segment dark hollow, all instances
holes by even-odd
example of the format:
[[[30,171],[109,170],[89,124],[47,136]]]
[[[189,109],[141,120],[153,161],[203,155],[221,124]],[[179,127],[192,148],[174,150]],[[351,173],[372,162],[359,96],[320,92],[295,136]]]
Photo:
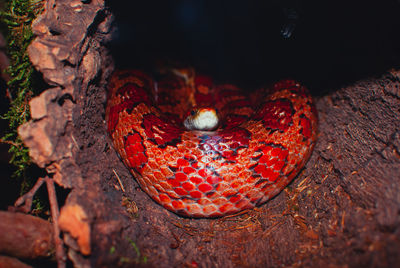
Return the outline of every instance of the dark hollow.
[[[398,66],[400,55],[400,36],[398,32],[400,24],[400,4],[395,1],[313,1],[292,0],[280,1],[276,0],[262,1],[222,1],[200,0],[172,1],[153,0],[149,1],[132,1],[121,4],[117,1],[107,1],[115,17],[118,29],[111,45],[111,50],[119,68],[149,67],[157,60],[174,60],[192,65],[212,76],[219,81],[236,83],[246,90],[250,90],[270,82],[285,78],[296,78],[305,84],[318,94],[323,89],[332,88],[373,75],[379,75],[391,67]],[[293,29],[289,38],[285,38],[282,32],[286,24]]]

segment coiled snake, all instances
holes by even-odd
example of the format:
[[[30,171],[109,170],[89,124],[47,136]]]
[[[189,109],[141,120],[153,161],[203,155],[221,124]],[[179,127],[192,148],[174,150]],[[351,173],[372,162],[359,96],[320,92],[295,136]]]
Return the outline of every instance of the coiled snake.
[[[210,77],[198,74],[191,68],[164,70],[155,81],[144,72],[133,70],[115,72],[110,80],[106,113],[107,126],[115,148],[125,164],[138,181],[142,189],[157,202],[166,208],[178,214],[193,217],[216,217],[231,214],[260,205],[280,192],[300,171],[310,156],[317,137],[317,113],[307,89],[294,80],[283,80],[268,88],[262,88],[249,96],[243,95],[237,87],[229,84],[215,85]]]

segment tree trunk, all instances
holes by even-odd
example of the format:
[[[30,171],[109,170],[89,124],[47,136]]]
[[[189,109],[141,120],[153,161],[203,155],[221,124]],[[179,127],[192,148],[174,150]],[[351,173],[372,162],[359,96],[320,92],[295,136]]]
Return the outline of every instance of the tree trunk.
[[[241,266],[260,267],[283,266],[321,266],[325,265],[359,267],[393,267],[400,264],[400,190],[400,71],[392,70],[377,78],[370,78],[330,92],[315,100],[319,116],[319,137],[311,158],[304,169],[289,187],[265,205],[236,216],[214,219],[191,219],[178,216],[157,205],[144,193],[116,155],[106,131],[104,112],[107,80],[113,68],[113,63],[104,45],[111,37],[111,24],[112,16],[102,0],[86,1],[62,1],[48,0],[45,12],[34,22],[33,29],[38,38],[30,45],[29,54],[32,62],[52,87],[31,101],[32,120],[18,130],[28,148],[33,161],[46,170],[60,186],[71,190],[62,209],[59,222],[68,251],[68,256],[77,267],[115,267],[149,266],[228,267]]]

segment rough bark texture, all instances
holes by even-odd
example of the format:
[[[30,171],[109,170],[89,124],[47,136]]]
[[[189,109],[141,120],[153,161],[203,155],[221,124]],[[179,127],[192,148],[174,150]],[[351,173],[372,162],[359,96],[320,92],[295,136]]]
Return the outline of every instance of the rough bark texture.
[[[351,267],[393,267],[400,264],[400,193],[400,71],[391,71],[380,77],[358,82],[330,93],[316,100],[320,122],[319,127],[320,135],[314,153],[303,171],[287,189],[265,205],[233,217],[194,220],[180,217],[167,211],[156,204],[142,191],[117,156],[106,133],[104,114],[107,80],[113,67],[103,43],[110,38],[110,15],[102,1],[54,1],[48,0],[45,13],[34,23],[34,30],[38,37],[32,44],[29,51],[32,62],[52,87],[31,101],[33,120],[20,128],[20,134],[29,147],[32,158],[39,166],[46,168],[58,184],[71,190],[60,215],[60,224],[68,250],[68,255],[76,267],[116,267],[149,266],[166,267],[177,266],[224,267],[247,266],[253,267],[347,265]]]

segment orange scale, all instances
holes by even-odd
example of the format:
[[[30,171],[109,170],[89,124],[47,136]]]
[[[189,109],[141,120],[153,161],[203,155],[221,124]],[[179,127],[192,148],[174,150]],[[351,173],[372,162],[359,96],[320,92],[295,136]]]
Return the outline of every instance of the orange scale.
[[[182,185],[182,186],[185,190],[189,192],[195,189],[195,186],[190,182],[184,182]]]
[[[274,169],[277,171],[281,170],[284,166],[285,164],[285,162],[283,161],[277,161],[274,166]]]
[[[198,188],[201,192],[205,193],[210,191],[214,189],[213,188],[210,184],[206,183],[203,183],[199,185]]]
[[[187,211],[191,214],[195,214],[200,215],[202,214],[202,210],[200,206],[196,204],[189,204],[191,205],[187,205]]]
[[[181,185],[180,181],[179,181],[176,179],[169,179],[168,178],[167,183],[173,187],[179,187]]]
[[[279,172],[271,171],[269,174],[269,175],[268,179],[273,182],[274,182],[280,177],[280,173]]]
[[[172,204],[173,208],[176,210],[180,210],[184,209],[185,206],[184,205],[182,201],[180,200],[173,200],[171,204]]]
[[[251,184],[253,184],[259,180],[260,179],[252,176],[250,176],[246,179],[246,183]]]
[[[156,158],[156,161],[159,165],[160,167],[160,163],[164,163],[165,161],[163,154],[159,153],[160,154],[156,154],[154,157],[155,160]]]
[[[228,189],[230,189],[230,185],[226,183],[221,183],[216,187],[216,191],[220,193],[226,191]]]
[[[220,212],[224,214],[229,212],[233,210],[234,209],[234,205],[230,203],[225,203],[227,204],[222,205],[219,209]]]
[[[187,175],[181,172],[177,172],[175,175],[175,179],[181,182],[184,182],[188,180],[188,179]]]
[[[264,166],[256,166],[261,168],[257,171],[263,178],[265,178],[269,180],[271,180],[272,177],[274,177],[274,173],[272,169],[268,167]]]
[[[188,142],[187,145],[187,149],[188,147],[189,151],[191,151],[196,148],[197,148],[198,144],[194,142]]]
[[[242,199],[242,196],[240,195],[237,195],[233,196],[230,198],[229,199],[230,202],[234,204],[238,202]]]
[[[186,160],[181,158],[180,157],[177,161],[177,165],[181,167],[184,167],[189,166],[190,163]]]
[[[291,164],[292,166],[296,164],[297,160],[296,158],[291,158],[289,162],[290,166]]]
[[[188,204],[197,204],[197,201],[187,198],[184,198],[182,199],[184,204],[185,204],[185,206]]]
[[[156,188],[152,186],[150,186],[149,188],[148,186],[148,191],[149,195],[150,195],[154,198],[158,196],[158,192]]]
[[[249,121],[248,121],[246,125],[246,129],[255,135],[257,132],[255,130],[255,124],[251,124],[251,121],[253,120]]]
[[[243,179],[246,178],[252,174],[248,171],[246,170],[241,172],[240,172],[238,176],[238,177]]]
[[[207,198],[202,198],[197,201],[198,203],[199,204],[203,206],[208,205],[213,203]]]
[[[154,187],[160,192],[165,192],[166,189],[162,186],[164,185],[162,185],[158,183],[159,184],[154,184]],[[172,187],[171,188],[172,190]]]
[[[142,153],[143,150],[144,152],[144,149],[142,145],[143,144],[138,143],[137,144],[133,144],[132,147],[132,148],[138,155]]]
[[[263,157],[262,155],[258,161],[258,163],[263,164],[268,163],[266,162],[271,161],[270,157],[268,155],[264,154]]]
[[[298,172],[300,171],[301,167],[302,166],[298,166],[292,165],[294,166],[288,166],[285,172],[284,171],[284,175],[291,178],[295,177]]]
[[[203,155],[199,157],[198,160],[200,163],[198,164],[202,163],[204,165],[202,166],[206,166],[206,165],[213,162],[212,157],[212,156],[207,155]]]
[[[193,162],[191,165],[191,167],[195,169],[196,171],[196,175],[198,172],[199,167],[198,162]]]
[[[190,191],[189,195],[193,198],[199,199],[202,198],[203,194],[202,192],[195,190],[194,191]]]
[[[174,157],[174,159],[180,159],[181,155],[182,155],[179,151],[175,150],[176,151],[171,152],[172,157]]]
[[[171,190],[172,188],[172,186],[164,180],[163,181],[159,181],[158,183],[162,188],[164,190]]]
[[[190,181],[196,185],[197,185],[201,184],[204,180],[203,178],[196,176],[192,176],[191,178],[190,176]]]
[[[222,169],[220,170],[216,170],[216,171],[220,176],[221,180],[226,182],[230,182],[236,179],[237,179],[237,175],[229,172],[229,170],[226,170]]]
[[[232,172],[236,174],[239,174],[242,170],[243,168],[237,165],[234,165],[232,169]]]
[[[144,183],[144,184],[148,185],[148,186],[153,184],[151,180],[148,176],[143,176],[143,179],[142,179]]]
[[[163,204],[162,204],[164,208],[166,208],[168,210],[173,211],[174,209],[174,208],[171,203],[165,203]]]
[[[264,138],[261,132],[263,132],[258,130],[259,129],[255,129],[251,131],[253,133],[252,138],[255,140],[264,140]]]
[[[162,173],[165,177],[172,177],[174,174],[168,167],[162,166],[160,169]]]
[[[150,193],[148,193],[153,199],[154,200],[159,203],[160,203],[160,200],[158,195],[153,195]]]
[[[254,207],[254,205],[250,203],[250,201],[246,199],[243,199],[241,200],[235,204],[235,208],[236,207],[241,210],[248,209],[250,209]]]
[[[128,166],[134,168],[138,167],[137,166],[136,159],[133,157],[129,157],[127,158],[128,160]]]
[[[251,186],[247,185],[243,186],[243,187],[239,189],[239,191],[241,194],[245,194],[251,190],[252,188]]]
[[[156,156],[156,154],[152,151],[147,150],[146,153],[149,158],[155,158]]]
[[[266,169],[265,165],[262,164],[260,165],[261,164],[257,165],[254,169],[255,172],[259,174],[260,174]]]
[[[136,155],[137,151],[134,150],[132,145],[127,146],[125,147],[125,151],[127,154],[128,155],[133,156],[131,155]]]
[[[180,197],[179,195],[172,190],[167,190],[166,192],[170,198],[175,199],[179,199]]]
[[[203,177],[206,177],[211,175],[212,174],[211,170],[207,169],[200,169],[198,172],[199,175]]]
[[[184,146],[179,146],[178,149],[179,152],[183,154],[187,153],[188,152],[188,148]]]
[[[296,140],[297,144],[303,144],[304,143],[303,139],[303,135],[298,135]]]
[[[227,202],[227,199],[225,198],[219,197],[221,198],[217,198],[211,201],[215,204],[215,205],[219,207],[223,205]]]
[[[139,184],[142,188],[147,189],[147,184],[146,186],[145,182],[141,176],[139,176],[136,178]]]
[[[237,191],[233,189],[229,189],[225,191],[221,194],[225,197],[228,198],[230,197],[228,196],[232,196],[238,193],[237,192]]]
[[[201,162],[197,161],[193,163],[192,164],[191,166],[196,169],[198,169],[196,170],[202,169],[206,167],[206,164],[205,164]]]
[[[174,159],[172,155],[168,153],[166,154],[164,154],[164,159],[168,162],[166,163],[170,163],[174,161]]]
[[[196,148],[194,148],[191,152],[191,153],[196,159],[200,158],[203,154],[204,153],[200,150]]]
[[[192,167],[184,167],[183,170],[184,173],[188,175],[192,173],[197,172],[195,171],[197,170]]]
[[[210,214],[209,213],[209,217],[212,217],[210,218],[215,217],[219,217],[223,215],[218,211],[217,211],[215,212],[214,212]]]
[[[208,178],[206,179],[209,184],[213,185],[219,183],[222,179],[220,177],[216,176],[208,176],[210,177],[206,177]]]
[[[150,166],[146,164],[140,172],[141,176],[147,176],[149,174],[153,174],[154,170],[153,169],[152,170]]]
[[[253,189],[249,191],[246,195],[246,197],[250,199],[251,202],[253,202],[261,198],[263,195],[264,194],[260,193],[258,189]]]
[[[204,206],[202,210],[204,211],[202,212],[206,215],[209,215],[218,210],[217,209],[216,207],[212,205],[207,205],[209,206]]]
[[[158,170],[158,166],[156,162],[151,160],[148,161],[148,166],[153,170]]]
[[[164,204],[165,203],[170,203],[171,201],[170,197],[166,194],[160,194],[159,196],[160,202]]]
[[[260,189],[264,187],[264,185],[265,187],[267,183],[268,185],[269,181],[264,181],[260,183],[259,183],[256,185],[254,186],[258,189]],[[268,189],[268,186],[267,187]]]
[[[231,181],[230,186],[235,189],[236,189],[240,187],[244,184],[244,182],[240,180],[236,180],[232,182]]]
[[[165,176],[159,171],[155,171],[153,175],[154,175],[155,180],[159,182],[160,181],[161,181],[165,179]]]

